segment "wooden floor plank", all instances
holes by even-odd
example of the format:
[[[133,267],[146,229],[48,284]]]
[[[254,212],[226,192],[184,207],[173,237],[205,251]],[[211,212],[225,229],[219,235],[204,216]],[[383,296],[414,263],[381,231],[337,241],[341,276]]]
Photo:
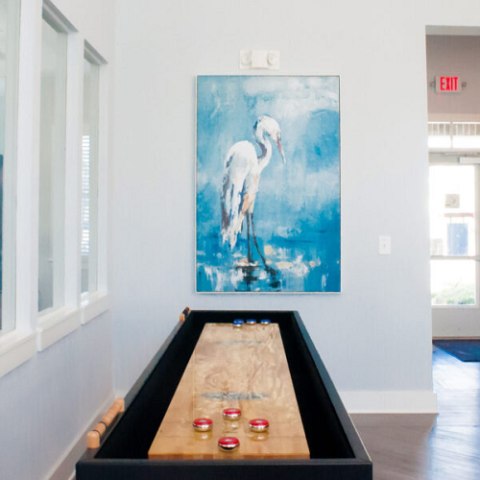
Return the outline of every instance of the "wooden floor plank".
[[[352,415],[353,420],[366,447],[373,461],[374,480],[478,480],[480,476],[480,362],[462,362],[440,349],[434,347],[433,358],[433,367],[434,389],[437,393],[439,414],[437,417],[430,415],[406,415],[402,414],[384,415]]]
[[[206,324],[149,452],[149,458],[288,458],[309,458],[309,452],[278,325],[246,325],[239,329],[225,324]],[[223,436],[236,436],[240,441],[240,447],[236,452],[226,453],[219,450],[217,445],[218,439]],[[249,432],[248,421],[254,418],[267,418],[270,424],[269,434],[260,435]],[[192,420],[201,417],[211,418],[214,423],[212,433],[195,433],[192,428]],[[237,422],[225,421],[222,417],[223,408],[236,407],[242,409],[242,418]]]

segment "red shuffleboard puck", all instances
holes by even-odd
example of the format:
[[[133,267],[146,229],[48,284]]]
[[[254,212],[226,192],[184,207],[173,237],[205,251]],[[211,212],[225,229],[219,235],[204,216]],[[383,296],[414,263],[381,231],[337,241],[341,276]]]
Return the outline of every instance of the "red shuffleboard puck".
[[[252,431],[257,432],[263,432],[267,431],[269,427],[269,423],[267,420],[263,419],[254,419],[249,422],[249,426]]]
[[[240,443],[238,439],[239,438],[231,437],[223,437],[218,440],[218,447],[223,451],[233,451],[237,449],[239,447]]]
[[[209,431],[212,429],[212,425],[213,423],[211,419],[205,418],[198,418],[193,421],[193,428],[197,431],[202,432]]]
[[[241,410],[237,408],[228,408],[223,410],[223,417],[229,420],[235,420],[241,417]]]

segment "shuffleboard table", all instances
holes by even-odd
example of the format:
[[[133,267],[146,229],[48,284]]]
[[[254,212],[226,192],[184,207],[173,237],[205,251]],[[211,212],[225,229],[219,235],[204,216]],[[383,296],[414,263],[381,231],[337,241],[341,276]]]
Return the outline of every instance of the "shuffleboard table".
[[[200,480],[214,478],[296,480],[372,480],[372,463],[345,409],[324,365],[297,312],[287,311],[191,311],[186,308],[179,323],[125,398],[125,412],[110,415],[107,428],[93,434],[98,434],[98,444],[91,445],[76,465],[76,480],[188,480]],[[233,438],[239,443],[231,452],[218,447],[219,438]],[[191,424],[198,418],[209,420],[208,430],[195,430]],[[259,432],[251,422],[259,418],[268,420],[268,429]],[[242,413],[231,419],[223,412],[227,409]]]

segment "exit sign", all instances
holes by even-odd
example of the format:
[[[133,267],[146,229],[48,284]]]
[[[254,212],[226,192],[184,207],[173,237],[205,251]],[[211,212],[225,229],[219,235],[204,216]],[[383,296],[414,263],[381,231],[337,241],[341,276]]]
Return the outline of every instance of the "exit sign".
[[[462,82],[460,77],[456,76],[435,76],[436,93],[456,93],[462,91]]]

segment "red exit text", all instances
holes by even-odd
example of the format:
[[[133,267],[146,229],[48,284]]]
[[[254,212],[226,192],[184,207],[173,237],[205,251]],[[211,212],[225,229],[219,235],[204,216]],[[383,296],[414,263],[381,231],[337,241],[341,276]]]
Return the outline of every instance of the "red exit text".
[[[462,83],[460,77],[456,76],[436,76],[436,91],[441,93],[444,92],[449,93],[456,92],[460,92],[462,88]]]

